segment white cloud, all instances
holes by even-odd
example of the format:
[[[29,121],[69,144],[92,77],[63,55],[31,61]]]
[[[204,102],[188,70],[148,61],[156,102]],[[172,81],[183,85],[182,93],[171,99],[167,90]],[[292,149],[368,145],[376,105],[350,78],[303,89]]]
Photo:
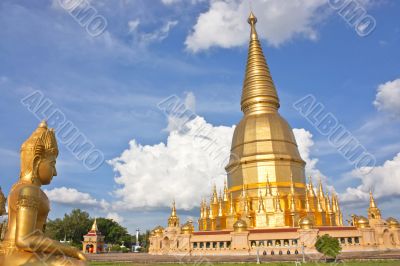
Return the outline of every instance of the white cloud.
[[[182,1],[180,0],[161,0],[162,3],[166,5],[170,5],[179,3]]]
[[[109,204],[104,200],[98,200],[92,197],[90,194],[81,192],[74,188],[58,187],[60,188],[56,188],[49,190],[43,190],[49,198],[51,202],[53,202],[65,205],[76,206],[84,206],[97,207],[103,209],[109,208]]]
[[[140,20],[138,19],[134,19],[136,20],[132,20],[128,22],[128,24],[129,32],[133,32],[136,31],[140,23]]]
[[[349,202],[368,199],[368,194],[371,189],[376,197],[377,198],[395,196],[400,196],[400,152],[391,160],[387,160],[383,165],[374,167],[374,168],[369,167],[365,167],[357,170],[353,170],[351,173],[352,176],[361,180],[361,184],[355,188],[347,188],[345,193],[341,194],[341,200]]]
[[[152,43],[164,41],[162,40],[166,39],[169,35],[170,31],[178,24],[178,20],[171,20],[166,22],[159,28],[151,32],[141,32],[139,29],[140,21],[141,20],[137,19],[136,20],[132,20],[128,22],[128,30],[131,35],[133,35],[134,40],[139,47],[145,47]]]
[[[193,5],[203,2],[208,1],[206,0],[190,0],[192,1],[186,0],[161,0],[161,2],[165,5],[170,6],[176,4],[182,4],[183,2],[188,3]]]
[[[176,200],[178,208],[189,209],[199,205],[200,198],[209,195],[212,185],[215,181],[218,186],[222,186],[225,174],[224,168],[229,157],[230,143],[234,127],[214,126],[208,123],[201,117],[197,116],[185,125],[185,130],[170,130],[166,144],[162,143],[150,146],[151,145],[142,146],[132,139],[129,149],[125,150],[119,158],[113,159],[110,163],[120,176],[114,180],[122,187],[115,191],[115,195],[121,198],[121,202],[117,202],[116,207],[130,208],[170,206],[172,199]]]
[[[314,40],[318,37],[315,29],[316,25],[326,13],[320,10],[328,5],[326,0],[265,0],[263,1],[253,1],[253,9],[258,19],[258,32],[260,37],[266,39],[272,46],[278,46],[296,36],[301,36],[308,39]],[[248,1],[230,0],[210,0],[210,9],[199,16],[195,25],[185,42],[187,49],[194,52],[207,49],[211,47],[220,47],[227,48],[240,46],[248,42],[249,36],[249,25],[246,23],[250,10]]]
[[[379,110],[386,111],[395,115],[399,116],[400,114],[400,79],[395,79],[397,80],[390,81],[384,84],[379,85],[377,92],[375,101],[373,103],[376,107]]]
[[[313,136],[310,132],[304,129],[299,129],[295,128],[294,127],[293,132],[295,136],[299,151],[302,158],[306,163],[305,172],[306,172],[306,176],[312,176],[313,179],[317,179],[326,180],[326,178],[316,166],[319,160],[315,158],[311,158],[311,150],[314,144],[314,142],[312,138]]]
[[[107,219],[111,219],[120,224],[124,222],[124,218],[117,213],[115,212],[112,212],[108,213],[106,217]]]
[[[187,117],[180,117],[168,116],[169,124],[167,128],[169,135],[166,143],[142,146],[133,139],[129,144],[129,148],[122,153],[120,157],[114,159],[109,162],[120,175],[115,180],[121,187],[113,193],[121,200],[114,204],[116,210],[144,208],[169,207],[174,198],[178,208],[191,209],[198,206],[201,198],[209,196],[214,182],[221,188],[226,177],[224,168],[228,162],[231,143],[234,127],[216,126],[209,123],[202,117],[196,116],[186,124],[182,121]],[[308,162],[307,173],[317,177],[322,175],[316,168],[317,160],[310,158],[310,149],[313,143],[311,134],[303,129],[294,130],[302,157]],[[183,103],[195,107],[195,100],[192,93],[188,93]]]

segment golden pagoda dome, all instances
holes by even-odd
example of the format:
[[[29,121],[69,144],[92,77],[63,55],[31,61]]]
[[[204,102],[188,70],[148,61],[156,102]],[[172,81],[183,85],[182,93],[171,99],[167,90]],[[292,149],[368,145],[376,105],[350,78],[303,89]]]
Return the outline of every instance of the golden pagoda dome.
[[[356,226],[359,228],[365,228],[369,227],[369,221],[366,217],[360,216],[359,216],[357,221],[356,222]]]
[[[299,220],[299,225],[301,229],[311,229],[313,227],[314,223],[312,219],[308,217],[304,217]]]
[[[235,232],[239,232],[246,231],[247,229],[247,225],[245,221],[241,219],[239,219],[234,223],[233,227]]]
[[[387,219],[387,223],[390,229],[391,228],[399,228],[400,226],[400,225],[399,221],[392,217],[391,217]]]
[[[194,230],[193,222],[191,221],[189,221],[185,223],[181,228],[181,233],[184,234],[192,234]]]
[[[154,235],[158,236],[162,236],[164,231],[164,228],[161,226],[157,226],[157,227],[153,229]]]

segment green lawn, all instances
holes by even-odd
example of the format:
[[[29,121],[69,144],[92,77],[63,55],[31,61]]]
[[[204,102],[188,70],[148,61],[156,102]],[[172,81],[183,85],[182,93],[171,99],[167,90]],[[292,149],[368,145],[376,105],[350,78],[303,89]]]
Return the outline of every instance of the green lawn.
[[[325,265],[338,266],[342,265],[345,266],[400,266],[400,260],[386,260],[384,261],[351,261],[353,262],[348,261],[341,263],[337,264],[333,263],[310,263],[302,264],[302,266],[321,266]],[[101,262],[92,262],[88,265],[93,266],[126,266],[130,265],[135,266],[180,266],[185,265],[185,263],[179,264],[173,264],[169,263],[163,264],[145,264],[123,263]],[[253,263],[222,263],[218,266],[257,266],[257,264]],[[274,262],[270,263],[262,263],[268,266],[293,266],[296,264],[293,262],[282,263],[278,262]],[[199,263],[195,266],[201,266]]]

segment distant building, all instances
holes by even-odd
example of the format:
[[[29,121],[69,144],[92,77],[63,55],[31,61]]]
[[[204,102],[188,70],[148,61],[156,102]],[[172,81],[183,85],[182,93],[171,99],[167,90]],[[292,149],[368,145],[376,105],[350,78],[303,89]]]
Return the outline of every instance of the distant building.
[[[88,234],[84,235],[84,239],[82,243],[83,245],[83,252],[86,253],[100,253],[105,252],[104,247],[104,238],[105,238],[98,229],[97,224],[97,220],[95,219],[91,229],[88,233]]]

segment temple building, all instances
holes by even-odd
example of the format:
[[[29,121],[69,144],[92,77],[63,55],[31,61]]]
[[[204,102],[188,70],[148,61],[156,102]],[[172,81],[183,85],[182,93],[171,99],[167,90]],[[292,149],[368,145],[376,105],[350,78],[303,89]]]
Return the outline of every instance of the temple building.
[[[90,231],[85,235],[83,236],[84,240],[82,243],[83,250],[83,253],[100,253],[104,252],[104,238],[105,238],[98,229],[97,224],[97,220],[95,219]]]
[[[149,253],[154,254],[190,254],[194,255],[255,254],[259,248],[264,254],[297,254],[304,249],[306,253],[316,253],[314,245],[318,236],[328,234],[338,239],[344,251],[367,251],[389,249],[400,249],[400,230],[398,221],[393,218],[384,220],[371,192],[369,205],[368,218],[354,215],[350,225],[343,225],[343,216],[338,197],[334,192],[330,193],[324,188],[321,181],[315,187],[311,176],[306,183],[305,170],[305,161],[301,158],[292,129],[288,123],[279,113],[280,101],[256,31],[257,18],[251,13],[248,19],[251,28],[246,70],[241,101],[243,117],[236,127],[232,140],[230,161],[226,167],[227,177],[223,190],[218,195],[216,185],[212,189],[210,201],[202,200],[198,222],[198,231],[194,231],[194,224],[190,221],[180,226],[174,202],[166,229],[158,225],[151,233]]]

